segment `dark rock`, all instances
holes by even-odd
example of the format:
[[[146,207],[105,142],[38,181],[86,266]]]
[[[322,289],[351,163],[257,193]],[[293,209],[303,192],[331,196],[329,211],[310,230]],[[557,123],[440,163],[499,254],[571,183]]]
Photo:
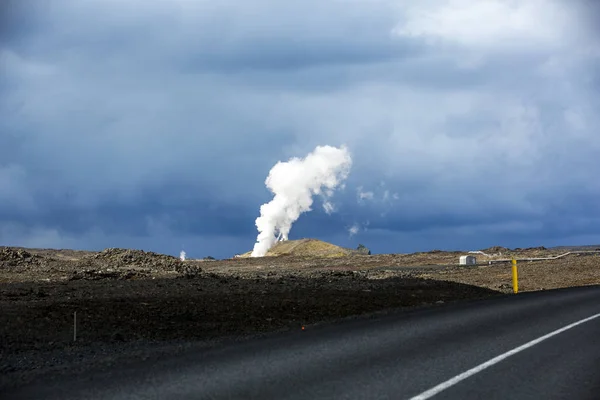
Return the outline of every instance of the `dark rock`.
[[[179,273],[182,274],[187,277],[193,277],[201,274],[203,270],[199,267],[195,265],[191,265],[186,263],[182,263],[174,266],[174,270]]]
[[[124,336],[122,333],[118,332],[116,333],[114,333],[111,338],[113,340],[111,341],[120,342],[124,342],[125,340]]]

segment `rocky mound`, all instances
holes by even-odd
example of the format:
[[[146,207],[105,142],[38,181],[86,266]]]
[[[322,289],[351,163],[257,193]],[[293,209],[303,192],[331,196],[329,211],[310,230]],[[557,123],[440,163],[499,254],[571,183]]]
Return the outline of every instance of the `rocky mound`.
[[[147,251],[116,248],[108,248],[98,253],[83,257],[80,264],[82,269],[79,271],[74,272],[72,279],[100,279],[104,278],[127,279],[133,278],[137,276],[146,276],[156,272],[165,272],[172,271],[183,274],[187,276],[193,276],[201,273],[202,269],[197,266],[184,262],[177,258],[172,256]]]
[[[358,254],[370,254],[370,252],[366,247],[361,245],[359,249],[355,250],[345,248],[320,240],[308,239],[292,240],[278,242],[267,252],[266,256],[285,256],[308,257],[340,257]],[[251,256],[251,251],[238,256],[245,258]]]
[[[494,253],[500,254],[505,253],[511,251],[508,248],[500,246],[494,246],[481,250],[485,253],[491,254]]]
[[[538,246],[540,247],[533,247],[524,249],[524,250],[529,251],[545,251],[549,250],[547,248],[543,246]]]
[[[25,250],[5,247],[6,248],[0,248],[0,267],[21,267],[35,265],[41,265],[43,261],[42,257],[33,254]]]
[[[87,256],[83,259],[90,259],[108,262],[114,267],[142,267],[160,269],[174,269],[175,265],[182,263],[178,258],[172,256],[138,250],[115,248],[108,248],[98,253]]]

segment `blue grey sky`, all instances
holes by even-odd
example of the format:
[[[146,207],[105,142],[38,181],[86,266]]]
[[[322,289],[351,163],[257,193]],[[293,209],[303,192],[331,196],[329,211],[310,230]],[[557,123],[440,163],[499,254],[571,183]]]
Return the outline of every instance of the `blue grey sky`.
[[[177,255],[183,247],[190,257],[226,257],[252,249],[257,233],[254,223],[261,205],[272,198],[263,183],[275,162],[310,153],[317,145],[348,146],[354,163],[345,187],[332,197],[337,211],[327,216],[317,200],[313,211],[302,215],[291,230],[290,239],[312,237],[355,248],[361,242],[377,253],[449,249],[473,250],[494,245],[518,247],[600,243],[600,94],[600,51],[596,9],[590,1],[519,0],[419,0],[287,0],[194,0],[71,0],[7,1],[1,6],[0,57],[0,244],[36,247],[91,249],[131,247]]]

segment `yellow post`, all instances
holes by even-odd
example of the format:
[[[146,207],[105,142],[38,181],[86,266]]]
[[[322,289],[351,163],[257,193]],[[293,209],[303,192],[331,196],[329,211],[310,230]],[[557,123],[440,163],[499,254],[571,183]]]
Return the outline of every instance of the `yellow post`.
[[[516,259],[512,259],[512,274],[513,286],[513,290],[515,294],[518,293],[518,276],[517,265],[517,261]]]

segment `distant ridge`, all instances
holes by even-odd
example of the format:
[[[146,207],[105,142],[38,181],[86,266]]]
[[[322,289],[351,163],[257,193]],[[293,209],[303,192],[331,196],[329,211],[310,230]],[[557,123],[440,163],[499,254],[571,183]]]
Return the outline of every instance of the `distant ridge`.
[[[550,249],[561,250],[569,251],[588,250],[593,250],[600,249],[600,244],[596,244],[598,245],[591,245],[571,246],[559,246],[553,247]]]

